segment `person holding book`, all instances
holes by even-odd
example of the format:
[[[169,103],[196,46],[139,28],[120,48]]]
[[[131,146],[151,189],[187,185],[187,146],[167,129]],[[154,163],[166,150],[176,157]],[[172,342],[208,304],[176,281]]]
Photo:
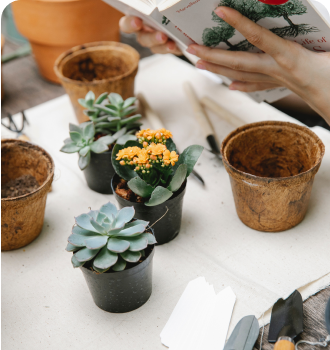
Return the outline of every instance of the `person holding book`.
[[[264,53],[237,52],[218,49],[197,45],[190,45],[187,51],[199,57],[196,67],[229,77],[234,80],[229,89],[247,92],[259,91],[282,86],[286,87],[301,97],[304,101],[330,124],[330,52],[314,52],[306,49],[299,44],[281,38],[245,17],[235,10],[227,7],[219,7],[214,12],[221,18],[244,35],[249,42],[263,51]],[[139,18],[126,16],[121,19],[120,26],[123,31],[129,33],[136,32],[139,43],[143,46],[148,47],[155,53],[169,53],[180,54],[180,50],[176,47],[175,43],[168,39],[166,35],[145,26]]]

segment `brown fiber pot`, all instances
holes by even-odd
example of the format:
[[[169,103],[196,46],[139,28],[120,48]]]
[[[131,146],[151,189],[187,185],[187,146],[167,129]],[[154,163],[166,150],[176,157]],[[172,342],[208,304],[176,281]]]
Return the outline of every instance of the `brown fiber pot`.
[[[251,228],[261,231],[275,232],[287,230],[299,224],[303,219],[306,213],[311,193],[314,178],[320,166],[325,151],[325,147],[319,137],[306,127],[286,122],[272,121],[266,121],[245,125],[237,129],[228,135],[222,143],[221,150],[225,167],[229,174],[236,207],[237,213],[242,222]]]
[[[140,56],[136,50],[128,45],[115,42],[96,42],[77,46],[64,53],[56,60],[54,70],[69,96],[79,123],[90,120],[82,113],[84,109],[78,102],[78,98],[84,98],[88,91],[93,91],[96,97],[105,92],[115,92],[121,95],[125,99],[134,95],[134,81],[137,73],[139,60]]]
[[[59,83],[58,77],[55,74],[53,69],[54,63],[59,55],[74,46],[88,42],[104,40],[119,41],[119,20],[122,14],[105,3],[100,0],[19,0],[12,3],[12,8],[15,22],[20,33],[29,40],[37,63],[41,73],[45,78],[53,82]]]
[[[1,142],[1,183],[4,184],[11,180],[27,174],[34,176],[40,185],[38,189],[28,194],[12,198],[5,198],[1,199],[2,208],[1,213],[1,250],[11,250],[20,248],[28,244],[38,237],[42,229],[47,195],[50,189],[52,183],[54,172],[54,162],[48,153],[41,148],[28,142],[18,140],[8,139]]]

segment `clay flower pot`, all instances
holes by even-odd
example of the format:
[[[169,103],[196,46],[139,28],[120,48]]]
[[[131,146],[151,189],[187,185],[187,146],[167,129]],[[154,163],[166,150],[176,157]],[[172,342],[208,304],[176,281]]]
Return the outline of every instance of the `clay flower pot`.
[[[40,186],[33,192],[20,196],[12,198],[1,198],[2,209],[1,214],[1,226],[2,230],[1,241],[1,250],[13,250],[24,246],[28,244],[38,237],[42,229],[47,195],[50,189],[54,173],[54,162],[48,153],[40,147],[24,141],[7,139],[1,142],[1,180],[2,186],[9,181],[28,174],[34,176]]]
[[[88,42],[103,40],[119,41],[119,20],[122,14],[105,3],[100,0],[20,0],[12,3],[12,8],[16,25],[20,33],[29,40],[37,63],[41,74],[47,79],[53,82],[59,83],[59,79],[55,74],[53,69],[54,63],[59,55],[74,46]]]
[[[222,144],[221,151],[225,168],[229,174],[237,212],[238,216],[244,224],[256,230],[274,232],[287,230],[299,224],[303,219],[306,213],[311,193],[314,178],[320,166],[325,150],[323,143],[312,131],[305,127],[286,122],[266,121],[245,125],[235,130],[226,137]]]
[[[84,98],[88,91],[93,91],[97,97],[105,92],[109,93],[114,92],[120,94],[124,100],[134,95],[134,80],[137,73],[139,60],[140,56],[136,50],[128,45],[115,42],[95,42],[75,47],[59,56],[55,63],[55,72],[69,96],[79,123],[90,120],[83,114],[84,108],[78,103],[78,99]]]

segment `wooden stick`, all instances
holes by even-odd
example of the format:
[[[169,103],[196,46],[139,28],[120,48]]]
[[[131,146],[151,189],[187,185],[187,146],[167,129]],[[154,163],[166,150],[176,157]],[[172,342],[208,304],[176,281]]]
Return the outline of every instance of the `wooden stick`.
[[[158,115],[154,112],[141,92],[137,96],[138,99],[140,103],[145,116],[151,125],[152,128],[156,130],[164,128],[164,126]]]
[[[201,100],[202,105],[210,110],[216,114],[221,118],[232,124],[233,126],[238,127],[239,127],[245,124],[242,120],[218,104],[213,100],[210,98],[206,96],[204,96]]]
[[[203,107],[200,103],[198,98],[193,88],[189,82],[185,82],[183,85],[184,90],[189,100],[194,111],[194,114],[197,120],[201,127],[205,137],[209,136],[210,135],[215,135],[214,129]]]

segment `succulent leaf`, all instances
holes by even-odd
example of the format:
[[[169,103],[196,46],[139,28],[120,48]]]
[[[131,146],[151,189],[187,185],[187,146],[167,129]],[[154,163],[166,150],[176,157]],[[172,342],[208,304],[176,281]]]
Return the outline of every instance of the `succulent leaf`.
[[[114,235],[117,237],[131,237],[144,232],[146,228],[144,225],[140,224],[139,225],[131,226],[133,227],[126,228],[120,231],[116,234]]]
[[[70,131],[74,131],[79,133],[82,134],[82,129],[78,126],[74,124],[70,123],[69,124],[69,129]]]
[[[108,146],[99,139],[90,146],[91,151],[93,151],[95,153],[102,153],[108,150]]]
[[[83,262],[88,261],[92,259],[96,256],[99,251],[99,249],[92,250],[87,248],[82,248],[82,249],[75,253],[74,255],[76,259],[80,262]]]
[[[146,232],[141,235],[142,236],[144,237],[147,238],[148,242],[149,245],[156,244],[157,242],[154,235],[150,233]]]
[[[86,237],[81,235],[73,234],[71,234],[68,238],[68,242],[73,245],[77,247],[84,247],[85,245],[85,241]]]
[[[119,256],[118,255],[118,259],[115,265],[112,266],[112,270],[118,272],[123,271],[126,267],[126,261]]]
[[[113,135],[107,135],[105,136],[104,136],[98,139],[99,142],[101,142],[106,145],[109,145],[115,142],[115,137],[114,139]]]
[[[149,222],[142,220],[136,220],[131,222],[130,222],[125,225],[125,229],[128,228],[142,224],[140,225],[143,225],[145,227],[147,227],[149,223]]]
[[[136,102],[136,97],[131,97],[127,99],[126,99],[123,105],[124,110],[125,109],[130,106]]]
[[[83,135],[84,139],[89,140],[89,139],[93,139],[95,134],[95,128],[93,123],[91,122],[86,124],[83,129]]]
[[[148,247],[148,239],[146,238],[141,235],[138,237],[128,237],[126,238],[130,245],[129,246],[129,250],[132,251],[140,251]]]
[[[185,180],[187,175],[187,165],[185,164],[181,164],[177,169],[167,189],[173,192],[175,192],[180,188],[182,184]]]
[[[79,262],[76,258],[74,254],[71,259],[72,264],[74,268],[77,268],[84,265],[85,262]]]
[[[97,211],[96,221],[100,224],[102,225],[102,223],[107,217],[104,213]]]
[[[95,104],[99,104],[103,102],[107,97],[108,93],[106,92],[103,93],[96,99]]]
[[[95,235],[95,232],[94,231],[86,230],[78,226],[73,226],[72,231],[73,234],[77,234],[85,236],[91,236]]]
[[[85,101],[88,106],[92,106],[94,102],[95,98],[95,93],[94,95],[93,91],[89,91],[86,95],[85,97]]]
[[[74,153],[79,151],[80,149],[80,147],[76,145],[76,144],[71,141],[70,143],[66,143],[60,150],[61,152],[68,153]]]
[[[76,224],[83,229],[88,230],[86,231],[98,232],[92,225],[90,221],[91,219],[91,217],[87,214],[81,214],[80,216],[76,217],[75,218]]]
[[[158,205],[164,202],[170,198],[173,194],[173,192],[172,192],[166,188],[159,186],[157,186],[155,190],[153,192],[149,201],[144,204],[147,206],[153,206]]]
[[[87,214],[89,217],[94,219],[95,221],[98,215],[98,211],[96,210],[90,210]]]
[[[130,243],[128,241],[120,239],[115,238],[111,238],[108,240],[107,249],[109,250],[117,253],[121,253],[125,251],[130,247]]]
[[[125,207],[119,211],[116,216],[116,220],[114,228],[120,228],[128,222],[132,220],[134,216],[135,212],[134,208],[132,207]]]
[[[118,260],[118,255],[108,250],[106,246],[104,246],[99,253],[92,264],[98,269],[107,269],[112,266],[115,265]]]
[[[75,131],[70,131],[70,137],[73,142],[76,143],[80,142],[82,140],[82,136],[79,132]]]
[[[80,249],[80,248],[69,243],[68,243],[66,248],[64,249],[69,252],[74,252]]]
[[[124,102],[122,98],[119,94],[115,93],[110,93],[108,96],[110,103],[113,105],[122,107],[122,105]]]
[[[87,248],[92,249],[99,249],[103,247],[107,244],[108,238],[107,236],[95,236],[86,239],[86,237],[84,237],[85,239],[85,241],[84,241]]]
[[[120,256],[125,260],[128,262],[134,263],[138,262],[141,257],[141,252],[137,251],[135,251],[137,252],[128,250],[120,254]]]
[[[91,149],[90,146],[86,146],[82,148],[81,148],[79,152],[79,156],[80,155],[83,157],[85,157],[90,150]]]
[[[89,165],[91,156],[90,157],[90,153],[89,151],[85,157],[84,157],[80,155],[79,156],[78,165],[81,170],[83,170]]]
[[[141,119],[142,116],[139,114],[132,116],[121,120],[121,124],[122,126],[128,124],[128,123],[132,123],[140,119]]]
[[[85,108],[88,108],[89,107],[85,101],[85,99],[81,98],[79,100],[78,98],[78,103]]]
[[[137,176],[127,182],[128,187],[135,193],[140,196],[145,198],[146,197],[150,197],[150,196],[155,189],[155,188],[150,185],[145,181],[138,176]]]
[[[114,216],[114,218],[118,211],[115,205],[110,202],[108,202],[108,203],[104,205],[100,208],[100,212],[103,213],[109,218],[110,218],[112,214]]]
[[[105,228],[96,221],[95,220],[93,217],[90,221],[91,225],[95,228],[96,231],[102,234],[105,234],[106,233]]]

